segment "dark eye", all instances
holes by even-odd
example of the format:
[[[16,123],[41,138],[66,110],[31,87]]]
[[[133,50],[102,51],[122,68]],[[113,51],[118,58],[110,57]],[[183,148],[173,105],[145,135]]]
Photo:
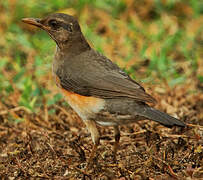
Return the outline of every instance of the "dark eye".
[[[59,23],[55,20],[50,20],[48,23],[48,24],[51,28],[55,29],[55,30],[59,28]]]

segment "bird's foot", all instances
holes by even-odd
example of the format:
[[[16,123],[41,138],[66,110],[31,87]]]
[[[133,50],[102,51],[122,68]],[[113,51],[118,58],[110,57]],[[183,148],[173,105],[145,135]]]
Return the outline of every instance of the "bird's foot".
[[[89,158],[87,162],[87,165],[85,169],[87,170],[88,169],[92,167],[94,163],[95,158],[98,158],[96,157],[95,156],[97,148],[97,145],[94,145]]]
[[[113,149],[113,162],[116,163],[117,161],[117,152],[119,148],[119,143],[117,142],[115,142]]]

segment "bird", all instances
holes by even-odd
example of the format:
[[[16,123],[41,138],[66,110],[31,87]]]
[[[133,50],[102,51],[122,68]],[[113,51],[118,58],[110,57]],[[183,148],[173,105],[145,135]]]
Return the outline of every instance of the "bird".
[[[120,135],[119,126],[134,123],[141,120],[151,120],[159,123],[167,127],[179,126],[185,128],[186,124],[178,119],[156,109],[148,105],[151,103],[155,104],[156,100],[152,96],[148,94],[142,86],[134,80],[117,65],[105,56],[95,50],[91,47],[81,31],[81,28],[76,18],[70,15],[61,13],[53,13],[42,19],[36,18],[22,18],[23,22],[40,28],[48,33],[51,38],[56,42],[56,50],[52,67],[53,76],[57,85],[61,90],[68,103],[83,121],[91,135],[93,146],[89,159],[91,161],[94,156],[100,141],[99,126],[112,126],[114,130],[114,137],[115,141],[113,151],[115,156],[119,145]]]

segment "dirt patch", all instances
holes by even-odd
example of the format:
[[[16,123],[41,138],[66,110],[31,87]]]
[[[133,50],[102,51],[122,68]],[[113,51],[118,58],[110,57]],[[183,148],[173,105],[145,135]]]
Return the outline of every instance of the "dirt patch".
[[[203,178],[203,117],[202,113],[203,105],[203,100],[201,92],[192,93],[188,93],[187,86],[183,85],[173,89],[167,88],[162,89],[161,87],[154,89],[152,94],[158,99],[158,108],[177,116],[189,125],[184,129],[176,127],[169,129],[150,121],[140,121],[139,123],[121,127],[121,140],[116,162],[114,162],[112,149],[114,140],[112,127],[100,129],[102,135],[101,144],[93,161],[92,166],[86,169],[87,162],[92,148],[92,143],[91,138],[78,116],[69,108],[63,107],[60,103],[51,107],[56,110],[54,114],[47,114],[48,109],[44,106],[38,114],[29,113],[24,107],[4,106],[0,112],[0,175],[1,179],[183,179],[190,178],[194,179]],[[17,123],[12,122],[12,116],[17,117],[23,117],[25,121]]]

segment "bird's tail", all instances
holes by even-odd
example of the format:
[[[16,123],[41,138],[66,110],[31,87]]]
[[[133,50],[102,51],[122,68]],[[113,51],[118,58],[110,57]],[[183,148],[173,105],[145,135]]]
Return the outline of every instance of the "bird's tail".
[[[176,126],[185,127],[186,125],[184,123],[177,119],[165,113],[151,107],[147,107],[143,113],[142,111],[142,115],[147,118],[156,122],[160,123],[165,126],[168,127]]]

